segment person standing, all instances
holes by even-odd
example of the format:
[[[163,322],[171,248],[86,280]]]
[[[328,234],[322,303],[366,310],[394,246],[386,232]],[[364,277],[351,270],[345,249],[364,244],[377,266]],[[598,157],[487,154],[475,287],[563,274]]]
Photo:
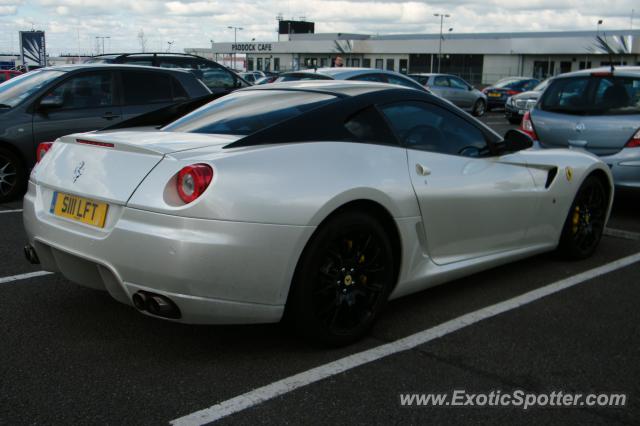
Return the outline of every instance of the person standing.
[[[334,59],[334,63],[333,66],[336,67],[343,67],[343,58],[339,55]]]

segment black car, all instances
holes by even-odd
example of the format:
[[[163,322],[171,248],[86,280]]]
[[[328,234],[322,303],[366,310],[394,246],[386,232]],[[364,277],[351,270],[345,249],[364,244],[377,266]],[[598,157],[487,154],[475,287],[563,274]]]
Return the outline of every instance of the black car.
[[[531,110],[537,103],[542,93],[546,88],[550,80],[548,79],[539,84],[531,90],[514,95],[508,98],[505,104],[505,116],[511,124],[519,124],[526,112]]]
[[[101,63],[124,64],[138,65],[168,68],[181,68],[190,70],[214,93],[228,93],[239,88],[251,86],[251,84],[234,72],[223,66],[211,60],[195,55],[176,53],[158,53],[149,52],[143,53],[104,54],[93,57],[84,62],[94,64]]]
[[[509,97],[532,89],[540,83],[538,79],[523,77],[509,77],[498,81],[498,82],[491,86],[487,87],[482,91],[487,97],[487,110],[491,110],[493,108],[501,108],[505,106],[506,101]]]
[[[51,142],[64,135],[100,129],[148,112],[165,107],[174,103],[205,96],[211,96],[210,90],[189,71],[124,65],[75,65],[45,68],[27,73],[0,84],[0,202],[15,198],[23,192],[29,173],[35,162],[37,146],[42,142]]]

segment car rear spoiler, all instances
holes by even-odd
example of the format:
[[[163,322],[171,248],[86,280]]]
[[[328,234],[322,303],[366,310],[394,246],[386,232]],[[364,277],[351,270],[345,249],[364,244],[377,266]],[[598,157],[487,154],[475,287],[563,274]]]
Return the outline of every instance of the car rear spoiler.
[[[212,94],[185,101],[175,103],[171,105],[143,114],[139,115],[127,120],[100,129],[100,131],[121,129],[137,127],[163,127],[168,124],[206,104],[224,95],[224,93]]]

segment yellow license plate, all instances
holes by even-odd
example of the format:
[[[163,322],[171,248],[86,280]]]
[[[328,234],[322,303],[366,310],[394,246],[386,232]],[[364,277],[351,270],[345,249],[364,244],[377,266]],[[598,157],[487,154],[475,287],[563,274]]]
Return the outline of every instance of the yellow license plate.
[[[487,95],[490,97],[499,97],[502,95],[499,93],[491,92]]]
[[[72,195],[56,192],[54,192],[50,210],[51,213],[57,216],[67,218],[96,227],[103,228],[105,224],[108,208],[108,204]]]

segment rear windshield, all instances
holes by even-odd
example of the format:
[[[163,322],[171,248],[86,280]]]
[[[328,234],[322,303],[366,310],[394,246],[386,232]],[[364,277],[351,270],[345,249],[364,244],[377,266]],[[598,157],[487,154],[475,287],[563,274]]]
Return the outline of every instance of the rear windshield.
[[[292,118],[305,112],[319,107],[337,99],[334,95],[299,91],[269,90],[255,90],[253,91],[239,91],[218,99],[166,126],[163,130],[168,131],[216,134],[249,135],[269,126]]]
[[[493,86],[496,88],[508,89],[519,90],[524,91],[533,89],[538,83],[538,80],[533,80],[511,79],[507,79],[498,82]]]
[[[615,115],[640,114],[640,77],[605,76],[601,77],[595,76],[585,76],[581,77],[563,78],[553,81],[544,93],[538,107],[546,111],[580,115]]]
[[[288,74],[280,76],[276,81],[277,82],[297,81],[304,80],[332,80],[332,78],[328,76],[322,74],[312,73],[297,73],[293,74]]]

